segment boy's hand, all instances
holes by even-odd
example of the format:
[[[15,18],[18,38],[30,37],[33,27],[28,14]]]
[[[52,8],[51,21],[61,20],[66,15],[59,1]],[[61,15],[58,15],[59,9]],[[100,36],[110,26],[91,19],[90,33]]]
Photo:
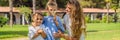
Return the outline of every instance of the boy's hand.
[[[40,35],[43,31],[44,30],[39,29],[37,31]]]
[[[56,19],[56,16],[54,16],[53,20],[54,18],[54,21],[58,21]]]

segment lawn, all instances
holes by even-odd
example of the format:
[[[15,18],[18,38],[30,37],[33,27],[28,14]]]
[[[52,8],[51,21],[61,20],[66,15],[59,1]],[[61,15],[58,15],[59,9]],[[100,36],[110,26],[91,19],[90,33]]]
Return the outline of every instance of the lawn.
[[[104,23],[100,23],[102,24],[98,23],[100,24],[96,23],[94,24],[87,24],[87,35],[86,40],[120,40],[120,23],[115,24],[113,23],[106,24]]]
[[[113,23],[108,23],[110,24],[102,23],[91,23],[87,24],[87,33],[86,40],[120,40],[120,23],[115,23],[117,24]],[[16,25],[12,26],[14,27],[12,28],[7,25],[6,25],[2,28],[0,28],[0,39],[6,39],[11,38],[9,39],[13,38],[26,37],[27,39],[28,27],[26,26]]]
[[[28,27],[26,26],[18,25],[14,25],[11,29],[11,27],[8,26],[10,25],[6,25],[2,28],[0,28],[0,39],[3,39],[16,37],[27,37],[28,29]]]

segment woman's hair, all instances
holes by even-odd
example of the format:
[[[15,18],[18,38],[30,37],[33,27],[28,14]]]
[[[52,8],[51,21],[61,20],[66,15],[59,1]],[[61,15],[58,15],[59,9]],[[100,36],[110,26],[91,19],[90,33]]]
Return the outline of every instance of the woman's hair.
[[[84,24],[85,26],[85,20],[82,9],[80,3],[76,0],[69,0],[67,4],[68,5],[72,6],[71,7],[71,11],[70,16],[72,24],[71,25],[72,33],[72,37],[77,39],[78,40],[79,40],[82,33],[82,29],[81,28]]]
[[[53,7],[57,9],[57,5],[56,0],[50,0],[47,2],[46,9],[48,9],[48,7]]]
[[[32,14],[32,22],[34,18],[39,16],[44,17],[42,13],[36,13]]]

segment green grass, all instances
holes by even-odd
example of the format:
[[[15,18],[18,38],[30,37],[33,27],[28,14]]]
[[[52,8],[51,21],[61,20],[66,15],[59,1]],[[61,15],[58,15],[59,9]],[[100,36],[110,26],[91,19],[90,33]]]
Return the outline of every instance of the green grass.
[[[120,40],[120,23],[114,24],[116,23],[111,23],[107,24],[103,23],[94,23],[92,24],[87,24],[87,35],[86,40]]]
[[[28,27],[27,26],[15,25],[11,28],[11,27],[8,26],[10,25],[6,25],[2,28],[0,28],[0,39],[10,38],[17,37],[27,37],[28,29]]]
[[[86,40],[120,40],[120,23],[115,23],[117,24],[113,23],[108,23],[110,24],[104,23],[91,23],[87,24],[87,33]],[[14,38],[19,37],[27,37],[28,29],[28,27],[27,26],[15,25],[14,24],[13,28],[10,27],[6,25],[7,26],[5,26],[2,28],[0,28],[0,39]]]

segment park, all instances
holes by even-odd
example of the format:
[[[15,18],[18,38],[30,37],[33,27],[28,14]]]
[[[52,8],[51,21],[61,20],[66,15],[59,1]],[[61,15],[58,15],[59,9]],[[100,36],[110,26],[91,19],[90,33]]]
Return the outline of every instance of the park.
[[[81,5],[83,14],[85,15],[85,20],[84,20],[86,24],[86,29],[85,40],[120,40],[120,0],[78,0]],[[43,1],[39,0],[0,0],[0,40],[29,40],[28,34],[29,30],[28,29],[32,22],[32,14],[37,13],[41,13],[45,16],[47,16],[46,5],[48,1],[49,0],[41,0]],[[56,1],[58,5],[58,9],[56,11],[57,16],[60,16],[61,20],[65,20],[63,19],[66,13],[66,5],[68,0],[56,0]],[[64,38],[60,38],[60,40],[65,40]],[[64,33],[67,34],[67,32]]]

